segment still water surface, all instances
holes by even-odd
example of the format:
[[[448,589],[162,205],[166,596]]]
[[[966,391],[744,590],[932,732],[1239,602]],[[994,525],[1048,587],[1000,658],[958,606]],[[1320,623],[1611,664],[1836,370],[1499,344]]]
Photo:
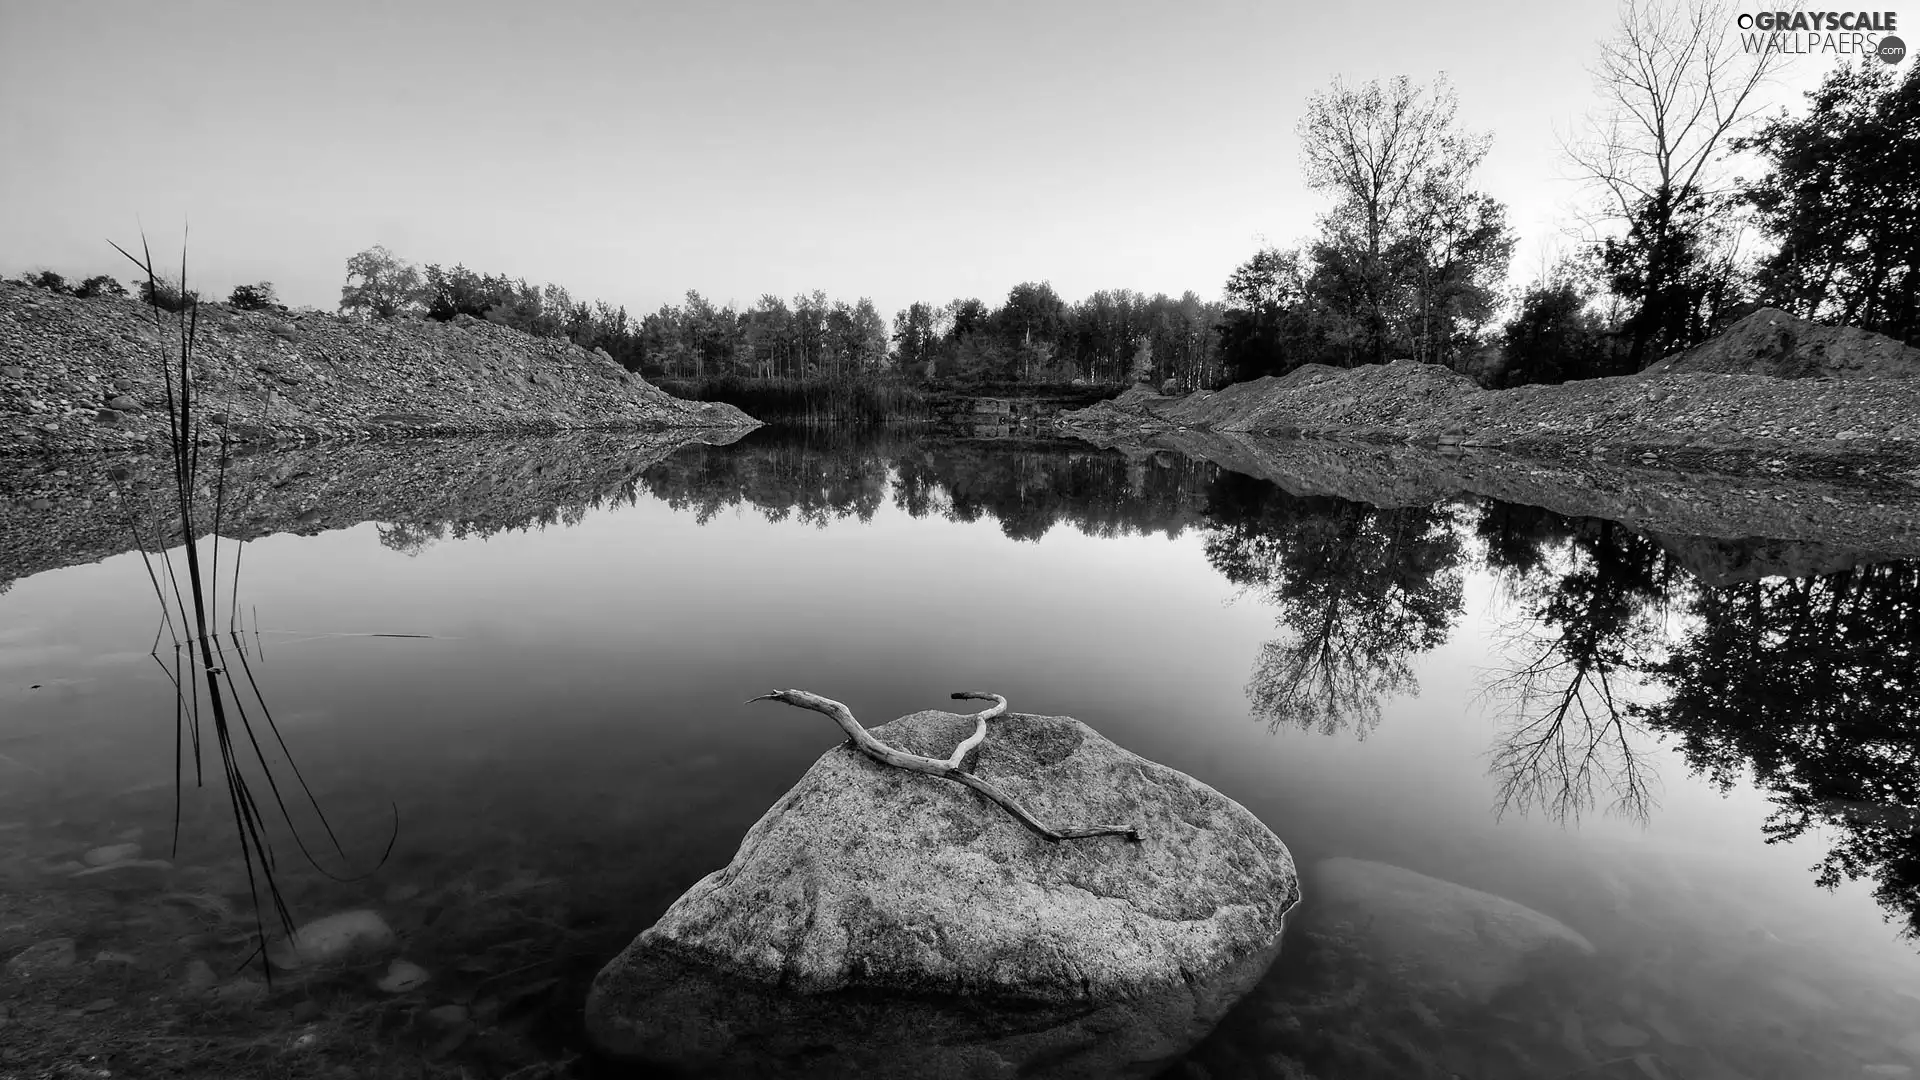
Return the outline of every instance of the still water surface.
[[[358,980],[248,1004],[256,1029],[418,1046],[434,1062],[489,1077],[581,1052],[574,1018],[590,975],[699,877],[727,862],[743,831],[838,739],[822,717],[743,700],[789,685],[843,699],[868,724],[944,703],[949,690],[987,687],[1022,711],[1075,715],[1124,747],[1192,774],[1250,808],[1291,847],[1307,897],[1267,978],[1173,1076],[1831,1077],[1920,1075],[1920,953],[1906,937],[1920,894],[1914,692],[1920,571],[1886,562],[1835,573],[1702,582],[1689,542],[1477,499],[1395,510],[1290,493],[1204,464],[1040,444],[813,441],[764,430],[729,448],[692,447],[649,469],[624,492],[532,528],[491,531],[373,521],[313,536],[275,535],[246,544],[242,585],[255,678],[344,854],[296,798],[294,820],[323,867],[345,878],[376,864],[397,810],[400,829],[390,858],[363,880],[337,881],[309,869],[282,830],[279,878],[297,920],[355,907],[380,910],[433,981],[398,1005]],[[136,553],[17,580],[0,598],[0,848],[15,897],[57,898],[58,911],[8,912],[0,953],[56,933],[133,959],[161,1001],[196,957],[234,980],[251,914],[224,787],[187,792],[178,853],[171,852],[175,721],[166,670],[149,656],[159,611]],[[1522,903],[1567,925],[1595,946],[1582,963],[1523,969],[1489,995],[1467,995],[1368,950],[1374,928],[1315,905],[1317,866],[1339,856],[1387,863]],[[70,876],[83,851],[125,841],[173,867],[115,884]],[[448,1038],[406,1012],[449,1001],[471,1018]],[[236,913],[182,916],[182,895],[221,897]],[[264,1035],[259,1060],[290,1052]],[[600,1073],[588,1059],[552,1075]]]

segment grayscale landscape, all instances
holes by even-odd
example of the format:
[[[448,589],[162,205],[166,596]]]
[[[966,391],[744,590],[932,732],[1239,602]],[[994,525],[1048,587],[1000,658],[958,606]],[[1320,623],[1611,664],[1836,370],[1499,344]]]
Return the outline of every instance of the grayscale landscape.
[[[1572,10],[1100,5],[244,5],[0,5],[0,1079],[577,1080],[653,1077],[1645,1080],[1920,1077],[1920,81],[1900,12],[1766,12],[1693,0],[1627,0]]]

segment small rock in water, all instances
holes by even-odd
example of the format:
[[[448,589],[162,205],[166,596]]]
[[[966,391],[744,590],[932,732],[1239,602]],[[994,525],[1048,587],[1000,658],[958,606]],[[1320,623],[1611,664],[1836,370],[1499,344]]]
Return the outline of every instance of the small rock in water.
[[[185,982],[189,990],[199,992],[211,989],[217,982],[217,975],[206,961],[194,958],[186,967]]]
[[[268,959],[276,968],[291,970],[305,965],[343,959],[356,954],[381,951],[395,943],[395,933],[378,913],[370,909],[357,909],[324,917],[305,924],[296,930],[291,940],[278,942],[269,950]]]
[[[129,871],[145,870],[154,871],[169,871],[174,868],[169,861],[157,859],[134,859],[130,858],[95,866],[87,867],[73,872],[70,876],[77,878],[111,875],[118,877]]]
[[[102,998],[89,1002],[84,1008],[85,1013],[98,1013],[108,1011],[114,1007],[115,1001],[111,998]]]
[[[1637,1027],[1616,1021],[1603,1026],[1594,1032],[1595,1037],[1606,1045],[1617,1048],[1630,1048],[1645,1045],[1649,1040],[1648,1034]]]
[[[464,1006],[456,1004],[446,1004],[427,1011],[427,1017],[436,1024],[449,1027],[455,1026],[465,1023],[468,1018],[468,1010]]]
[[[142,851],[138,844],[129,842],[98,847],[92,849],[83,854],[81,861],[91,867],[101,867],[138,858]]]
[[[103,950],[96,953],[92,961],[94,965],[115,964],[125,965],[131,967],[139,965],[136,956],[121,952]]]
[[[250,1002],[264,996],[267,988],[263,982],[251,977],[241,977],[221,987],[214,994],[223,1003],[238,1004]]]
[[[20,952],[6,962],[6,972],[23,979],[31,979],[43,974],[73,967],[77,961],[75,942],[69,938],[60,938],[38,943]]]
[[[387,973],[377,981],[377,987],[384,992],[392,994],[404,993],[425,984],[431,977],[427,971],[416,964],[405,960],[396,960],[391,963]]]

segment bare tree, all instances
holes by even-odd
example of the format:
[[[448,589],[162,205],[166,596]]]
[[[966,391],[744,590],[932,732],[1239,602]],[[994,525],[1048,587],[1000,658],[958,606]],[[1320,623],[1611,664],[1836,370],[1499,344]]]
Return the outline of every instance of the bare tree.
[[[1637,310],[1629,320],[1633,366],[1642,367],[1668,313],[1671,288],[1687,267],[1690,219],[1697,219],[1718,190],[1726,148],[1759,110],[1755,92],[1767,79],[1781,56],[1776,50],[1747,54],[1734,31],[1734,9],[1718,0],[1623,0],[1615,35],[1604,42],[1593,75],[1602,103],[1589,118],[1585,138],[1562,147],[1576,175],[1598,193],[1600,203],[1586,223],[1591,243],[1612,236],[1619,265],[1608,267]]]

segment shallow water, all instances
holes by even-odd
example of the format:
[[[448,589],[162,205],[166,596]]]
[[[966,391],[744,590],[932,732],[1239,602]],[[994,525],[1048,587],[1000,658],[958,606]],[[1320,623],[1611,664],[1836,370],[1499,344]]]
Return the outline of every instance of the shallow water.
[[[791,685],[843,699],[868,723],[944,703],[948,690],[988,687],[1025,712],[1072,714],[1133,751],[1191,773],[1256,812],[1293,850],[1307,895],[1266,978],[1174,1076],[1821,1077],[1920,1075],[1920,949],[1902,935],[1920,905],[1920,725],[1910,704],[1920,657],[1920,567],[1905,562],[1702,584],[1698,543],[1476,499],[1397,510],[1302,495],[1181,458],[1133,459],[1064,445],[798,439],[764,430],[731,447],[693,447],[528,529],[385,521],[247,542],[240,581],[247,665],[338,847],[266,741],[314,871],[274,812],[277,878],[296,921],[351,908],[377,909],[431,981],[397,996],[373,987],[390,957],[323,977],[252,984],[248,878],[211,745],[206,787],[184,792],[178,852],[172,850],[176,722],[168,671],[149,655],[160,615],[141,557],[131,552],[18,579],[0,598],[0,957],[61,936],[76,941],[77,964],[37,990],[10,981],[8,1033],[60,1031],[58,1017],[85,1017],[92,1046],[16,1040],[6,1067],[92,1061],[128,1076],[203,1053],[211,1075],[391,1075],[601,1075],[577,1034],[585,981],[695,879],[727,862],[743,831],[837,738],[826,719],[744,699]],[[1485,995],[1373,949],[1383,930],[1315,907],[1320,864],[1340,856],[1388,863],[1524,904],[1585,936],[1591,957],[1530,958]],[[118,842],[168,863],[78,876],[86,851]],[[221,994],[186,990],[194,959],[212,967]]]

